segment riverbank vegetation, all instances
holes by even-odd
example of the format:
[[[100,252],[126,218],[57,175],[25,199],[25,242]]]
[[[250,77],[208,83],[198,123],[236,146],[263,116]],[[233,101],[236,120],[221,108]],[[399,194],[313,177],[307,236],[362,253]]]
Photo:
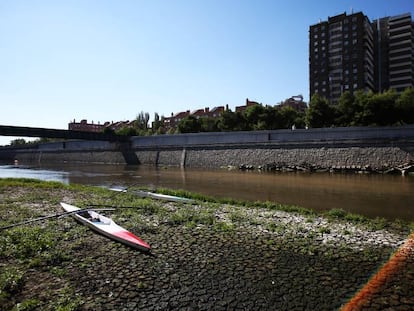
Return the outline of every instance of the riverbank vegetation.
[[[82,207],[113,207],[117,209],[109,216],[119,224],[138,234],[153,246],[155,258],[145,264],[155,268],[156,274],[168,268],[168,259],[177,256],[182,259],[182,254],[199,244],[204,245],[204,235],[217,237],[221,243],[227,243],[226,239],[248,235],[257,236],[255,242],[270,250],[270,254],[295,250],[301,256],[324,256],[328,261],[347,257],[343,253],[363,248],[364,260],[372,264],[380,261],[414,228],[413,224],[400,221],[387,221],[383,219],[370,219],[340,210],[332,210],[322,214],[295,206],[288,206],[270,202],[243,202],[230,199],[220,199],[180,190],[157,189],[161,193],[192,198],[196,204],[158,201],[134,195],[133,191],[115,192],[99,187],[72,185],[27,179],[0,179],[0,227],[47,215],[55,215],[62,212],[58,202],[64,201]],[[69,216],[46,220],[0,231],[0,309],[9,310],[76,310],[94,308],[91,304],[110,299],[112,294],[101,288],[92,288],[81,281],[85,273],[102,269],[102,265],[115,265],[117,258],[108,258],[108,251],[114,256],[127,256],[129,262],[137,262],[138,267],[143,266],[131,250],[126,253],[124,247],[93,234],[87,228],[76,223]],[[202,263],[209,267],[217,261],[219,257],[213,257],[210,250],[204,260],[198,253],[192,266]],[[110,276],[114,277],[116,282],[120,282],[125,271],[108,271],[99,286],[105,286]],[[145,291],[152,283],[142,276],[133,291]],[[170,234],[177,234],[172,240]],[[193,256],[183,256],[187,260]],[[120,287],[125,293],[126,287]]]
[[[408,124],[414,124],[414,88],[408,88],[400,94],[392,90],[380,93],[358,91],[353,94],[344,91],[337,104],[333,104],[327,99],[317,94],[313,95],[306,110],[299,110],[287,105],[263,105],[258,103],[247,107],[241,111],[233,111],[227,108],[219,117],[197,117],[190,114],[184,117],[173,127],[165,127],[165,117],[155,113],[151,128],[149,124],[149,113],[141,111],[131,123],[115,130],[109,127],[105,128],[104,133],[132,136],[140,136],[160,134],[211,132],[246,131],[309,128],[364,126],[396,126]],[[20,138],[10,142],[11,146],[33,145],[53,141],[57,139],[42,138],[30,141]]]
[[[174,129],[164,129],[163,124],[163,119],[156,115],[154,125],[151,131],[160,134],[167,133],[186,133],[234,131],[270,130],[283,129],[312,127],[316,128],[325,127],[372,126],[394,126],[414,123],[414,88],[408,88],[399,95],[394,90],[378,93],[358,91],[353,94],[344,91],[337,104],[331,104],[327,99],[316,94],[312,97],[307,109],[303,111],[297,110],[289,106],[273,106],[258,104],[249,106],[245,110],[233,112],[227,108],[219,118],[187,116],[182,119]]]
[[[177,131],[181,133],[200,132],[235,131],[268,130],[297,128],[314,127],[312,128],[331,127],[368,126],[393,126],[414,123],[414,88],[408,88],[402,94],[397,94],[393,89],[382,93],[378,93],[358,91],[353,94],[344,91],[337,104],[331,104],[327,99],[316,94],[312,97],[308,107],[305,111],[300,111],[288,106],[265,106],[260,104],[247,107],[244,111],[239,112],[225,111],[218,119],[204,118],[197,118],[191,115],[184,118],[180,121]]]

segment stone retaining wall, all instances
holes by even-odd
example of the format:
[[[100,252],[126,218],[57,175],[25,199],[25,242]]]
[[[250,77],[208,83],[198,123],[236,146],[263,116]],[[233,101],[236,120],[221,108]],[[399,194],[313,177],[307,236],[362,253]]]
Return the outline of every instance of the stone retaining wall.
[[[262,146],[258,148],[253,147],[249,148],[227,148],[219,147],[215,149],[195,149],[187,148],[180,150],[162,150],[157,152],[158,156],[154,156],[154,151],[137,151],[136,154],[141,164],[169,166],[178,166],[212,168],[217,168],[225,166],[233,166],[238,167],[242,165],[257,167],[269,164],[276,164],[283,165],[287,167],[309,165],[320,168],[345,167],[364,167],[368,166],[374,169],[381,169],[401,166],[414,160],[413,154],[403,150],[399,147],[351,147],[329,148],[325,147],[311,148],[279,148],[275,146],[262,147]],[[181,160],[185,158],[184,162]]]
[[[1,162],[17,159],[22,163],[63,162],[87,162],[91,163],[132,164],[210,168],[217,168],[225,166],[238,166],[256,167],[270,165],[292,167],[301,166],[319,168],[358,168],[369,167],[373,169],[383,169],[402,166],[414,162],[414,125],[403,127],[371,128],[344,128],[289,131],[285,130],[273,131],[187,134],[177,135],[164,135],[144,137],[132,137],[129,143],[118,143],[79,141],[71,141],[43,144],[30,148],[0,148],[0,158]]]

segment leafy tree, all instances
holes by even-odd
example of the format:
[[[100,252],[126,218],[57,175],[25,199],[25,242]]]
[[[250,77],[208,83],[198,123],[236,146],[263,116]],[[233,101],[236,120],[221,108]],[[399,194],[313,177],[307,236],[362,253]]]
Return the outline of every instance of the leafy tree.
[[[400,95],[396,101],[397,119],[401,124],[414,124],[414,88],[406,88]]]
[[[201,132],[202,127],[201,122],[201,121],[194,116],[193,115],[189,115],[181,120],[178,125],[178,132],[181,133],[196,133]]]
[[[215,118],[205,117],[203,117],[199,119],[201,123],[201,131],[204,132],[216,132],[221,130],[218,128],[218,124],[219,120]]]
[[[294,126],[298,128],[306,126],[305,125],[305,120],[304,115],[295,109],[289,106],[285,106],[280,109],[280,117],[281,121],[280,128],[291,128],[293,124]]]
[[[221,116],[218,123],[218,128],[222,131],[242,131],[247,130],[249,129],[247,121],[243,113],[239,112],[233,112],[230,110],[226,110]]]
[[[137,116],[135,120],[136,127],[139,129],[143,130],[147,130],[148,128],[148,122],[150,117],[148,112],[145,112],[145,114],[142,110]]]
[[[244,113],[244,115],[247,125],[249,129],[255,129],[253,130],[262,129],[258,127],[258,123],[263,123],[264,111],[264,107],[261,105],[253,105],[248,107],[247,107]],[[260,126],[261,127],[266,127],[265,123],[264,125]]]
[[[108,127],[105,127],[103,131],[104,134],[115,134],[115,132],[112,128]]]
[[[335,109],[328,103],[327,99],[322,97],[318,94],[314,94],[311,99],[309,106],[307,110],[305,119],[307,124],[312,127],[328,127],[334,125]]]
[[[355,117],[356,110],[357,110],[355,106],[355,99],[353,93],[352,95],[349,91],[345,91],[339,99],[338,104],[336,111],[335,125],[340,126],[349,126],[353,121]]]
[[[155,112],[154,117],[154,121],[152,127],[152,133],[160,134],[164,134],[166,133],[166,129],[164,127],[164,116],[161,116],[161,119],[160,117],[157,112],[156,114]]]
[[[353,126],[366,126],[371,118],[371,113],[368,108],[367,110],[368,102],[369,100],[372,95],[372,93],[367,93],[362,90],[357,90],[354,94],[354,120],[348,125]]]
[[[10,145],[12,146],[16,146],[23,145],[27,144],[26,140],[21,138],[17,139],[15,139],[11,141],[10,140]]]
[[[130,127],[124,127],[115,132],[119,135],[132,136],[136,136],[140,133],[134,128]]]
[[[283,128],[283,117],[279,107],[275,106],[277,107],[266,106],[265,108],[264,115],[261,120],[261,121],[263,125],[259,124],[258,129],[262,129],[271,130]]]
[[[397,98],[397,93],[393,90],[389,90],[383,93],[371,94],[366,104],[365,109],[366,113],[365,114],[366,119],[364,125],[374,125],[379,126],[392,125],[396,123],[398,118],[397,116],[395,103]]]

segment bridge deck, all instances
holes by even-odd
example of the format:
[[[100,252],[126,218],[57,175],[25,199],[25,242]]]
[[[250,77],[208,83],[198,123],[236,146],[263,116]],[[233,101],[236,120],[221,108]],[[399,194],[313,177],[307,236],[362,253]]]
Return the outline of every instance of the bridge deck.
[[[0,136],[32,137],[55,138],[69,139],[92,140],[115,141],[128,141],[130,137],[113,134],[98,133],[79,131],[68,130],[58,129],[38,128],[34,127],[10,126],[0,125]]]

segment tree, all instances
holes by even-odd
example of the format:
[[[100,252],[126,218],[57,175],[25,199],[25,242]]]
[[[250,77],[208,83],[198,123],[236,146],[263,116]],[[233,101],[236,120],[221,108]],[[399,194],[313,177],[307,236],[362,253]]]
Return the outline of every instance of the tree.
[[[401,124],[414,124],[414,88],[406,88],[400,95],[396,101],[397,119]]]
[[[21,138],[19,139],[15,139],[11,141],[10,140],[10,145],[12,146],[16,146],[23,145],[27,144],[26,140]]]
[[[336,111],[335,125],[340,126],[349,126],[353,121],[355,117],[355,114],[357,110],[355,106],[355,99],[353,95],[349,91],[345,91],[339,99],[338,104]]]
[[[314,94],[311,99],[309,106],[307,110],[305,119],[307,124],[312,127],[328,127],[334,124],[335,111],[333,107],[328,103],[327,99],[322,97],[318,94]]]
[[[348,125],[353,126],[364,126],[368,124],[368,120],[372,119],[371,118],[371,114],[369,110],[367,109],[368,103],[369,100],[372,95],[372,93],[367,93],[362,90],[357,90],[354,94],[354,104],[353,106],[355,111],[354,113],[354,117],[350,124]]]
[[[398,119],[396,111],[396,105],[397,93],[393,90],[389,90],[383,93],[371,94],[366,103],[365,110],[366,112],[365,117],[366,115],[365,125],[370,125],[381,126],[392,125],[396,123]]]
[[[247,107],[244,113],[244,115],[248,128],[251,129],[255,130],[262,129],[259,127],[267,127],[264,125],[259,126],[258,127],[259,123],[263,123],[264,113],[264,108],[263,106],[258,104],[259,105],[254,105]]]
[[[218,128],[222,131],[242,131],[247,130],[249,129],[247,121],[243,113],[239,112],[233,112],[230,110],[226,110],[221,116],[218,123]]]
[[[277,106],[273,107],[269,106],[266,106],[265,109],[264,113],[264,117],[262,119],[263,124],[261,127],[259,124],[259,129],[273,130],[283,128],[283,121],[282,119],[283,117],[280,110]]]
[[[302,127],[302,129],[305,125],[305,122],[304,115],[295,109],[289,106],[285,106],[280,109],[280,118],[282,122],[280,128],[291,128],[293,124],[296,127]]]
[[[178,132],[181,133],[196,133],[201,132],[201,128],[202,128],[200,120],[195,117],[196,116],[190,115],[181,120],[178,125]]]
[[[143,130],[147,130],[148,128],[148,122],[150,117],[148,112],[145,112],[145,114],[142,110],[137,116],[135,120],[136,126],[138,129]]]
[[[138,131],[134,128],[130,127],[123,127],[115,132],[119,135],[132,136],[136,136],[138,135]]]
[[[108,127],[105,127],[103,131],[104,134],[115,134],[115,132],[112,128]]]
[[[159,131],[163,126],[163,121],[164,117],[163,116],[160,120],[160,117],[158,113],[155,113],[154,116],[154,120],[152,128],[152,131],[158,133]]]
[[[218,127],[218,120],[215,118],[205,117],[203,117],[199,119],[201,123],[201,131],[204,132],[216,132],[221,130]]]

